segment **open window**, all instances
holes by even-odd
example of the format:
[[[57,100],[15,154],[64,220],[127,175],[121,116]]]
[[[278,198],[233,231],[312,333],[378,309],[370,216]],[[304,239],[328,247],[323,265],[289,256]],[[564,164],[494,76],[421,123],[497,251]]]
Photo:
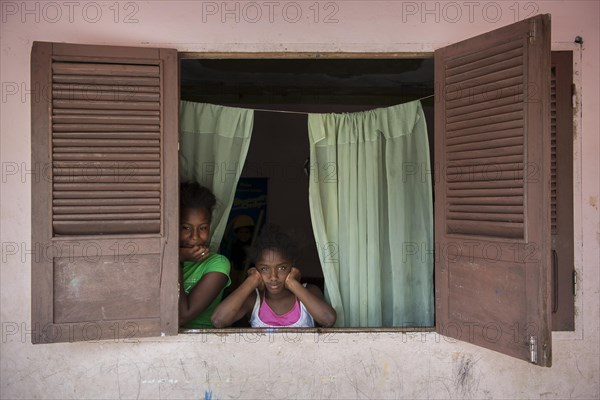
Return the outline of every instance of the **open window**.
[[[171,50],[35,43],[32,54],[32,86],[39,95],[32,105],[32,162],[51,167],[50,179],[32,183],[32,240],[37,249],[32,268],[32,321],[35,328],[33,343],[152,336],[177,333],[177,199],[178,181],[177,158],[177,53]],[[436,85],[435,168],[436,292],[436,330],[440,333],[550,367],[551,262],[550,177],[551,165],[550,128],[550,17],[538,16],[435,51]]]

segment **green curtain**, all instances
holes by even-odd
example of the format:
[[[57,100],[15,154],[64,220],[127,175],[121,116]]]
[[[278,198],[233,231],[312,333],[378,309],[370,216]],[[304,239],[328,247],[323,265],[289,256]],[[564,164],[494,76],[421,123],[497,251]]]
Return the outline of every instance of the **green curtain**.
[[[324,274],[326,296],[338,314],[336,326],[344,327],[387,326],[432,326],[434,313],[433,274],[433,219],[431,171],[426,123],[420,101],[365,112],[342,114],[309,114],[309,132],[311,165],[309,191],[311,217]]]
[[[217,249],[223,236],[234,198],[237,184],[244,165],[250,142],[253,126],[254,110],[199,103],[180,101],[180,175],[181,181],[196,181],[212,190],[217,199],[217,206],[213,214],[210,243],[213,250]]]

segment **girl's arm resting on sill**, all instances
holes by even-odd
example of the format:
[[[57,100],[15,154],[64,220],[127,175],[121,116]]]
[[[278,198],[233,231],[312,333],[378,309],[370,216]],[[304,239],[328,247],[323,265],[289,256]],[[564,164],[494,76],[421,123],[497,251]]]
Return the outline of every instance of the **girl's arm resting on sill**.
[[[189,294],[185,293],[183,281],[183,272],[180,267],[179,274],[180,293],[179,296],[179,325],[181,326],[194,319],[210,305],[218,295],[227,283],[228,276],[220,272],[210,272],[203,276],[191,290]]]
[[[299,271],[294,267],[298,272],[292,271],[286,279],[285,285],[304,305],[315,321],[322,327],[331,327],[335,324],[337,316],[335,311],[330,305],[326,303],[320,289],[314,285],[308,285],[305,287],[296,279],[296,275],[299,278]]]
[[[249,275],[243,283],[220,303],[215,309],[211,317],[211,322],[215,328],[224,328],[229,326],[251,312],[254,306],[256,299],[255,289],[260,287],[262,283],[262,278],[258,272],[254,273],[252,271],[254,268],[249,269]]]

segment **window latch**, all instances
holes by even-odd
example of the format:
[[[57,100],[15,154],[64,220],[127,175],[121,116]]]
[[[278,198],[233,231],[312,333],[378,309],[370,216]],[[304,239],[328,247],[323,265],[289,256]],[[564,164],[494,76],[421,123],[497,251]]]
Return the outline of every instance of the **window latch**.
[[[534,43],[535,41],[536,21],[534,18],[532,21],[531,19],[530,30],[528,35],[529,39],[529,43]]]
[[[529,341],[530,355],[530,359],[531,363],[537,364],[537,338],[534,336],[530,336]]]

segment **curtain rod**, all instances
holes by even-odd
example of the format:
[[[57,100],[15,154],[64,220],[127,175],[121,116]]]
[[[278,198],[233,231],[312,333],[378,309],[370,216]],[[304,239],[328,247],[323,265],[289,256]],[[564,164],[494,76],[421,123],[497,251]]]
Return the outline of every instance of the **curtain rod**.
[[[300,114],[305,115],[312,114],[314,113],[306,112],[293,111],[277,110],[265,109],[251,108],[255,111],[268,112],[276,113],[295,114]],[[434,95],[433,94],[411,101],[418,101],[423,100],[434,97]],[[240,108],[244,108],[246,107],[242,107]]]

